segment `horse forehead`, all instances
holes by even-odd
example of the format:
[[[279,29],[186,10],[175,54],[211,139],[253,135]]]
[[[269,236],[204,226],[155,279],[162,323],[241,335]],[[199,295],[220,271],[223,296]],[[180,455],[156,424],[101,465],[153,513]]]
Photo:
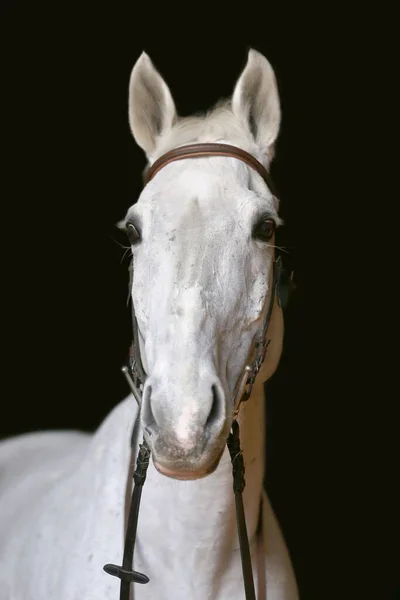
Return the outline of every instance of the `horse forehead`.
[[[235,172],[228,172],[226,178],[217,173],[188,167],[175,177],[161,177],[166,174],[161,173],[160,182],[154,181],[152,187],[142,197],[140,203],[149,215],[153,223],[157,222],[166,224],[179,223],[188,224],[192,222],[207,221],[212,225],[218,215],[218,224],[229,223],[233,218],[238,209],[242,208],[243,201],[251,193],[242,177],[238,178]],[[168,165],[168,167],[177,167],[177,165]]]

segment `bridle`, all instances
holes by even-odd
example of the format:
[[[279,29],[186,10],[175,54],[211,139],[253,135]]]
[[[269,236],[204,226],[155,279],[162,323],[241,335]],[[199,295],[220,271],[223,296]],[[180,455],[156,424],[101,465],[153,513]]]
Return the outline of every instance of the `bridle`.
[[[245,365],[234,394],[232,428],[227,441],[232,463],[233,479],[233,487],[235,498],[238,533],[246,600],[256,600],[251,560],[242,496],[245,485],[243,456],[241,451],[237,418],[241,404],[250,398],[254,382],[265,358],[270,341],[267,336],[276,296],[279,306],[284,307],[293,286],[292,277],[288,278],[282,266],[280,255],[273,261],[273,278],[270,298],[261,335],[256,339],[254,347],[254,357],[250,364]],[[150,579],[145,575],[133,570],[132,567],[141,495],[150,459],[150,449],[144,438],[139,448],[136,464],[136,469],[133,474],[134,484],[126,533],[122,566],[107,564],[102,568],[109,574],[121,579],[120,600],[129,600],[131,582],[146,584]],[[145,175],[145,186],[166,165],[177,160],[213,156],[233,157],[244,162],[253,168],[264,180],[271,192],[275,195],[275,186],[267,170],[254,156],[235,146],[218,143],[197,143],[176,148],[164,154],[149,167]],[[122,369],[132,393],[140,408],[146,375],[141,358],[138,325],[132,300],[133,339],[130,351],[129,366]]]

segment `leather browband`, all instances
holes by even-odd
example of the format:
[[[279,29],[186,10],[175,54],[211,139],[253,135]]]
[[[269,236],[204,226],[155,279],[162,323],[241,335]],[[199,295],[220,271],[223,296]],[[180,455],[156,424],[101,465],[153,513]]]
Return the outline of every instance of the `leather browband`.
[[[273,195],[277,196],[272,178],[266,169],[254,156],[238,147],[226,144],[218,143],[197,143],[179,147],[171,150],[160,157],[149,167],[145,175],[144,181],[145,185],[155,176],[158,171],[168,164],[174,161],[183,159],[213,156],[223,156],[236,158],[244,162],[256,170],[263,179]]]

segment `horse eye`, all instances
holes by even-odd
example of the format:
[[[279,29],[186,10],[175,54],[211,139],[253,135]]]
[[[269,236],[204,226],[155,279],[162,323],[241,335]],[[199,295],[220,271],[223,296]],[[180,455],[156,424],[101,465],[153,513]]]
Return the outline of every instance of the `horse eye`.
[[[130,243],[132,245],[134,245],[140,241],[140,235],[133,223],[127,223],[126,228],[127,235]]]
[[[263,241],[269,241],[272,237],[275,231],[275,223],[273,219],[265,219],[256,226],[253,233],[253,236]]]

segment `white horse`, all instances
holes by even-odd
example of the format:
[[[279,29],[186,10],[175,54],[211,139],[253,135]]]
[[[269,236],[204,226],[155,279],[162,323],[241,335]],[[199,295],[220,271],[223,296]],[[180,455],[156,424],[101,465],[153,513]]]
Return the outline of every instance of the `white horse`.
[[[235,158],[216,156],[181,160],[166,165],[144,188],[137,203],[128,210],[125,222],[137,238],[132,241],[133,271],[132,297],[138,322],[143,365],[147,374],[139,426],[147,432],[153,456],[143,490],[133,567],[149,576],[150,582],[144,585],[135,584],[132,596],[136,600],[244,600],[244,591],[236,522],[231,463],[225,444],[232,422],[234,390],[262,326],[271,291],[272,263],[275,254],[272,222],[279,226],[278,203],[257,171]],[[93,436],[77,432],[44,432],[22,435],[0,443],[0,600],[118,600],[120,581],[103,571],[105,563],[121,564],[127,511],[132,488],[131,432],[139,412],[131,395],[115,407]],[[252,49],[230,101],[222,103],[205,115],[179,119],[169,88],[144,52],[138,59],[130,76],[129,119],[135,141],[145,152],[150,165],[167,150],[195,142],[219,142],[234,145],[255,156],[268,170],[280,125],[280,102],[273,69],[265,57]],[[268,335],[272,342],[249,399],[240,409],[239,418],[246,479],[244,502],[255,583],[259,600],[298,600],[297,585],[284,539],[263,487],[265,460],[265,403],[263,382],[275,372],[280,358],[283,338],[282,308],[275,299]]]

